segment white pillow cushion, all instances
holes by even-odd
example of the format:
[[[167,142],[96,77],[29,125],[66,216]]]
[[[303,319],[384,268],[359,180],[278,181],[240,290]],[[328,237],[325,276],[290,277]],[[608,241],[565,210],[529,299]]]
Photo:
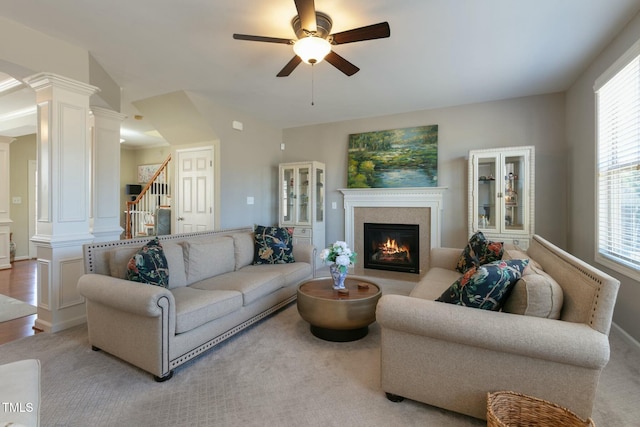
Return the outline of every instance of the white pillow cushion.
[[[169,279],[168,289],[173,289],[186,286],[187,284],[183,251],[183,246],[172,242],[161,242],[168,265]]]
[[[254,253],[254,237],[253,232],[249,232],[245,233],[239,233],[233,234],[235,255],[235,269],[238,270],[253,263]]]
[[[560,318],[563,302],[563,292],[561,287],[553,278],[543,271],[538,270],[534,272],[532,269],[521,277],[515,285],[503,306],[503,311],[511,313],[544,318],[556,319]]]
[[[127,271],[128,263],[132,256],[140,249],[143,246],[138,247],[120,247],[109,251],[109,262],[110,276],[122,279],[127,279]]]
[[[187,285],[194,283],[207,278],[234,271],[235,267],[234,242],[231,237],[225,236],[213,240],[198,242],[182,242],[186,273]]]

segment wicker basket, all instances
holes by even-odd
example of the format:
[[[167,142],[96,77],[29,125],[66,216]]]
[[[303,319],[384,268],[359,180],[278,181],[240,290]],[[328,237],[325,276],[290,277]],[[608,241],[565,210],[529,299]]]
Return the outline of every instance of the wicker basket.
[[[577,426],[582,427],[587,426],[596,427],[592,419],[583,420],[569,410],[547,401],[537,398],[509,391],[501,391],[487,394],[487,427],[502,427],[525,426],[534,427],[541,426],[557,426],[570,427]]]

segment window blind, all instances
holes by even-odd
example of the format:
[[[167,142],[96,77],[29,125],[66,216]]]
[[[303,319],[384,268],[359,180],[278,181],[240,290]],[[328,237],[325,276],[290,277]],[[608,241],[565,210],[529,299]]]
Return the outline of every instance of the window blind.
[[[615,74],[608,70],[605,79],[600,79],[596,88],[597,124],[597,259],[613,262],[636,273],[640,271],[640,53],[634,51],[634,56],[625,55],[623,64],[616,64]]]

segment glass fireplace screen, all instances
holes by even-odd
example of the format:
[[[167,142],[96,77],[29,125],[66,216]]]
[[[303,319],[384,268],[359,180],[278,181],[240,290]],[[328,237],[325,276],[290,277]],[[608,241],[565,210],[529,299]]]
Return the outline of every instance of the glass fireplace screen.
[[[419,225],[407,224],[398,224],[364,223],[364,268],[377,269],[404,272],[419,274]]]

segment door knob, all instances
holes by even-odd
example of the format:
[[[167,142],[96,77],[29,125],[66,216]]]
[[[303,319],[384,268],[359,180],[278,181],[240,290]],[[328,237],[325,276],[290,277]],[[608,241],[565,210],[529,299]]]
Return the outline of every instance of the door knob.
[[[183,221],[184,219],[184,217],[178,217],[177,220],[179,221]]]

